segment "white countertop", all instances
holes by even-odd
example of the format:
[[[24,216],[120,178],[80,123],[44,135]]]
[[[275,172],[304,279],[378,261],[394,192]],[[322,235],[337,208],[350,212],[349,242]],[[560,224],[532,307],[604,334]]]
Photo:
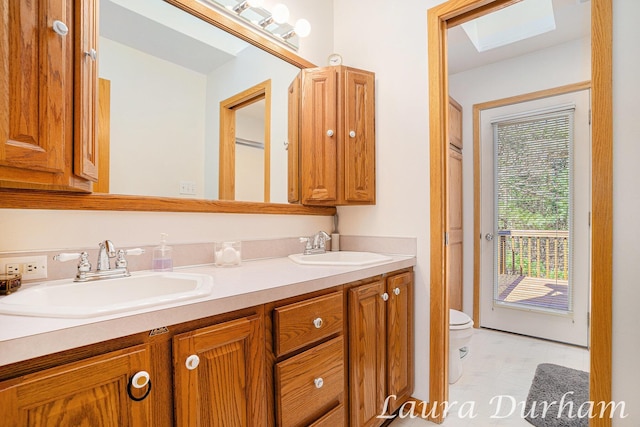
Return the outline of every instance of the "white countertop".
[[[175,271],[198,273],[212,275],[214,288],[209,296],[197,299],[124,313],[98,317],[77,319],[0,315],[0,366],[82,346],[193,320],[279,300],[359,280],[400,269],[415,266],[416,260],[414,256],[391,255],[393,260],[373,265],[357,266],[315,266],[299,265],[287,258],[279,258],[243,262],[240,267],[226,268],[217,268],[211,265],[181,268]]]

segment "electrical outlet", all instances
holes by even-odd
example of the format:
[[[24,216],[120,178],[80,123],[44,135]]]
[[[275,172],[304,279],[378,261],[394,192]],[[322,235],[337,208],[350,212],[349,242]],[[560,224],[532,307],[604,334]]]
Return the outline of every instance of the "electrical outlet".
[[[196,182],[192,181],[180,181],[179,184],[179,194],[184,195],[196,195]]]
[[[47,279],[47,256],[26,256],[24,257],[18,257],[0,258],[0,272],[8,274],[21,274],[23,280]]]

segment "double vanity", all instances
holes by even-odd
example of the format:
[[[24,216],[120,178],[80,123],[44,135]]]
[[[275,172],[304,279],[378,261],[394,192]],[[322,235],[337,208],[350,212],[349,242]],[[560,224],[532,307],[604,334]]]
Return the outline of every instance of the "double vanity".
[[[0,380],[0,392],[9,421],[21,426],[33,418],[43,425],[73,425],[84,419],[94,425],[219,426],[295,426],[380,425],[384,420],[378,416],[388,395],[397,395],[386,408],[393,413],[413,392],[413,269],[416,257],[358,252],[329,252],[322,254],[248,261],[236,268],[217,268],[211,265],[177,268],[172,273],[134,272],[130,277],[81,283],[66,280],[30,286],[0,300]]]

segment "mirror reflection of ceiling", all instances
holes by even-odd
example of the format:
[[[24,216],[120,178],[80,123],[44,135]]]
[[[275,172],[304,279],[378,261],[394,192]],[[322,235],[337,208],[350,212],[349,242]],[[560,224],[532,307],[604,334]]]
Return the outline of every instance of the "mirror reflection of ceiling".
[[[448,46],[448,65],[449,75],[501,61],[506,59],[544,49],[577,39],[590,36],[590,12],[591,4],[589,0],[552,0],[556,29],[542,34],[482,52],[478,51],[461,26],[457,26],[449,29],[447,42]]]
[[[146,53],[203,74],[208,73],[232,59],[248,46],[246,42],[172,6],[163,2],[151,2],[147,0],[102,0],[100,7],[100,35]]]

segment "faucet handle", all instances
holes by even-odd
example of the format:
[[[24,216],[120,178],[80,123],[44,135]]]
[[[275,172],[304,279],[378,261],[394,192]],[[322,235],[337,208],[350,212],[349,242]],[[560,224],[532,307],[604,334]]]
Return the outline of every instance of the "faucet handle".
[[[87,272],[91,271],[91,265],[88,259],[88,253],[84,251],[79,253],[61,253],[54,256],[53,259],[57,261],[64,262],[77,259],[80,259],[77,266],[77,278],[82,277]]]
[[[132,249],[128,249],[126,250],[120,249],[117,251],[116,264],[116,268],[128,268],[128,263],[124,255],[140,255],[146,252],[141,248],[134,248]]]

